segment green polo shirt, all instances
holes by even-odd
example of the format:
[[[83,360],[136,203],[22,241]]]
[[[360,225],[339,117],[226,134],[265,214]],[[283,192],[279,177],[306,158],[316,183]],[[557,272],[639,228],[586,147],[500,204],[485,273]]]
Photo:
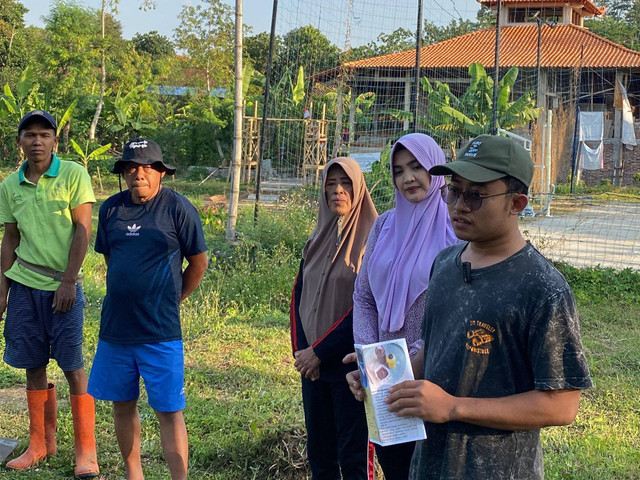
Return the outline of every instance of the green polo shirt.
[[[66,271],[70,249],[75,230],[72,220],[72,209],[84,203],[95,203],[90,177],[85,169],[77,163],[60,160],[54,153],[50,167],[40,178],[37,184],[30,182],[24,175],[28,162],[23,163],[18,171],[11,174],[0,184],[0,223],[16,223],[20,234],[20,241],[16,251],[17,255],[28,262],[60,271]],[[7,277],[30,287],[42,290],[55,291],[59,285],[55,280],[31,271],[16,262],[6,273]]]

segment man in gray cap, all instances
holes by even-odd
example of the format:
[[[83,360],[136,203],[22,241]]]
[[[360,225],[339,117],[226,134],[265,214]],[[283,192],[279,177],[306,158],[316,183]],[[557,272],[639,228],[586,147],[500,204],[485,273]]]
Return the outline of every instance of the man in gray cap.
[[[564,277],[519,233],[518,216],[527,204],[527,195],[534,169],[529,153],[521,146],[506,137],[481,135],[462,149],[457,161],[430,168],[431,175],[451,175],[451,182],[442,188],[442,197],[447,204],[455,233],[464,242],[444,249],[434,261],[427,297],[423,330],[424,348],[414,367],[418,380],[405,382],[392,387],[387,401],[391,410],[401,416],[418,416],[426,422],[427,438],[416,446],[411,471],[411,479],[466,479],[512,478],[543,479],[543,468],[540,429],[547,426],[570,424],[577,415],[581,390],[592,386],[580,336],[578,315],[572,292]]]
[[[173,174],[175,169],[164,163],[160,147],[152,140],[137,138],[125,144],[122,158],[116,162],[113,171],[123,176],[128,189],[107,199],[100,209],[95,251],[104,255],[107,264],[106,295],[103,303],[98,345],[89,381],[89,390],[96,399],[113,401],[115,430],[128,480],[143,478],[140,451],[140,420],[137,408],[140,376],[144,380],[149,402],[158,417],[163,450],[173,480],[187,479],[188,453],[187,433],[182,411],[185,406],[183,351],[179,310],[179,303],[192,293],[200,282],[208,264],[205,241],[198,212],[185,197],[161,185],[161,179],[167,174]],[[189,265],[182,271],[184,257]]]

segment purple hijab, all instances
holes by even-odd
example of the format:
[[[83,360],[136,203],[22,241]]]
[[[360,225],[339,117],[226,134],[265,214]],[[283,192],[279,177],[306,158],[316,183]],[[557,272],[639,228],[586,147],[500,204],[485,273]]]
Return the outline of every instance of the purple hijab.
[[[393,332],[400,330],[404,324],[406,314],[415,301],[428,288],[430,271],[435,256],[444,248],[458,242],[451,225],[446,205],[442,200],[439,190],[444,184],[444,176],[433,176],[425,199],[417,203],[410,202],[395,188],[395,208],[386,218],[369,261],[369,280],[383,330]],[[429,135],[413,133],[401,137],[394,146],[390,155],[390,166],[393,177],[393,158],[398,144],[403,145],[418,161],[427,170],[436,165],[446,163],[443,151]]]

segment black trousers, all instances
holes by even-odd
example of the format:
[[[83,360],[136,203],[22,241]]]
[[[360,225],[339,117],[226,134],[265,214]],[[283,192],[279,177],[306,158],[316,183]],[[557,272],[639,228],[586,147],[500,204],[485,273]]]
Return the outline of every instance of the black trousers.
[[[415,448],[415,442],[408,442],[395,445],[384,446],[375,445],[375,450],[378,461],[383,471],[386,480],[408,480],[412,456]]]
[[[349,389],[346,381],[343,376],[333,381],[302,379],[302,393],[308,441],[307,446],[307,453],[313,480],[368,480],[373,478],[373,460],[370,453],[364,405],[355,399]]]

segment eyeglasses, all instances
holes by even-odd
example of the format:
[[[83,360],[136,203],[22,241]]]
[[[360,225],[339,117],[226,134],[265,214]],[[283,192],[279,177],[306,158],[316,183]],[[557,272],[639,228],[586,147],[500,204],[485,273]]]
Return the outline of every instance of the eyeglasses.
[[[517,192],[511,191],[490,195],[483,195],[476,191],[464,191],[462,192],[455,187],[449,184],[446,184],[440,188],[442,199],[448,205],[455,205],[461,195],[466,206],[472,211],[480,209],[482,205],[483,199],[504,195],[516,193]]]

